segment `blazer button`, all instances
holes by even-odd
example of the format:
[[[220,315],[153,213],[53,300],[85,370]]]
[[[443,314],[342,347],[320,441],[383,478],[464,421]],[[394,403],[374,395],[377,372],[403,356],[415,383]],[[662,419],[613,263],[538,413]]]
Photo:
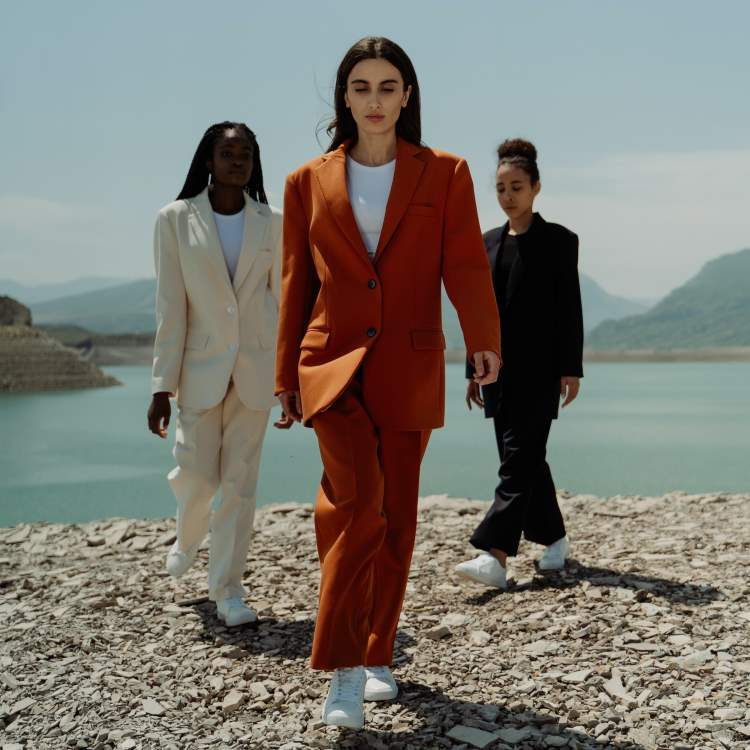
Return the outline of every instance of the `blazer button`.
[[[377,285],[377,281],[375,279],[371,279],[368,281],[368,285],[369,289],[375,289]]]
[[[231,315],[232,314],[234,313],[234,307],[232,306],[228,306],[227,309],[227,313]]]
[[[375,336],[377,332],[375,328],[373,327],[372,327],[367,330],[367,336],[372,338],[373,337]]]
[[[228,351],[233,353],[237,351],[237,345],[233,344],[230,344],[228,347]]]

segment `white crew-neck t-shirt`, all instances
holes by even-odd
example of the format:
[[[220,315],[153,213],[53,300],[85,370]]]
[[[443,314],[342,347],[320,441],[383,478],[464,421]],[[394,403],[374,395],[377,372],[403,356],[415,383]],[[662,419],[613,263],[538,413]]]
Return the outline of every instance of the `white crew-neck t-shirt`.
[[[370,258],[374,257],[382,228],[386,207],[394,176],[396,159],[381,166],[364,166],[347,155],[347,188],[355,219]]]
[[[237,213],[229,215],[221,214],[214,211],[214,217],[230,279],[234,278],[242,248],[243,242],[245,218],[245,208]]]

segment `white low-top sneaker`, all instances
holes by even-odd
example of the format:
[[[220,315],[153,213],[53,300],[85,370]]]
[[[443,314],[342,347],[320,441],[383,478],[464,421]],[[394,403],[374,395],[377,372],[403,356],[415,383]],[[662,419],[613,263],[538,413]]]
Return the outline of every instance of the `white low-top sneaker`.
[[[364,710],[363,703],[366,680],[365,669],[361,666],[345,668],[335,670],[330,684],[328,693],[322,709],[322,720],[326,725],[360,729],[364,726]]]
[[[564,568],[570,546],[567,535],[547,547],[538,562],[538,566],[540,570],[560,570]]]
[[[364,701],[383,701],[395,699],[399,691],[397,685],[389,667],[387,666],[365,667],[366,681],[364,696]]]
[[[166,563],[166,568],[169,574],[174,577],[179,577],[189,570],[195,561],[197,554],[198,548],[197,544],[190,548],[184,552],[180,551],[178,542],[176,540],[167,554]]]
[[[457,574],[462,577],[484,585],[503,589],[507,589],[507,571],[493,555],[488,552],[482,552],[479,556],[471,560],[456,565],[454,569]]]
[[[256,622],[258,618],[253,609],[248,606],[238,597],[230,597],[217,601],[216,605],[217,609],[217,616],[229,627],[233,627],[245,624]]]

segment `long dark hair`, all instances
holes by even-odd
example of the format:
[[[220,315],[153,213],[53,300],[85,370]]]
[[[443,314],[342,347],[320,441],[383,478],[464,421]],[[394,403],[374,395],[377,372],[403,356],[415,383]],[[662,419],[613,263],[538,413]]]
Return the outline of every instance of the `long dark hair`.
[[[239,130],[249,139],[252,145],[253,167],[249,181],[244,187],[244,191],[252,198],[258,202],[268,204],[263,184],[263,178],[259,147],[256,136],[245,123],[225,121],[210,126],[206,131],[200,141],[190,166],[185,182],[177,199],[193,198],[205,189],[210,180],[210,174],[206,162],[212,158],[214,146],[220,137],[229,129]]]
[[[401,47],[394,42],[384,37],[365,37],[354,44],[346,53],[339,66],[336,77],[334,100],[335,115],[325,131],[333,137],[328,152],[333,151],[349,139],[354,146],[358,138],[357,127],[350,110],[346,107],[345,96],[348,78],[353,68],[362,60],[382,58],[394,65],[400,71],[404,84],[404,88],[411,86],[412,90],[407,105],[402,110],[396,125],[397,135],[415,145],[421,145],[420,91],[416,73],[411,60]]]

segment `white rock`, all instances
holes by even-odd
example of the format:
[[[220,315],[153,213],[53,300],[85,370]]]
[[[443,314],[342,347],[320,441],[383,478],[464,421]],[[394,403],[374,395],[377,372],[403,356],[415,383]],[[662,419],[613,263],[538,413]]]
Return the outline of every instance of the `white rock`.
[[[147,713],[154,716],[160,716],[164,714],[165,710],[163,706],[154,699],[148,698],[143,701],[142,706],[143,710]]]
[[[562,682],[566,683],[575,684],[580,684],[584,682],[588,677],[591,673],[591,669],[584,669],[569,673],[564,675],[560,678]]]
[[[222,711],[225,716],[233,713],[245,703],[247,699],[246,695],[237,690],[231,690],[224,698],[222,702]]]
[[[470,634],[470,642],[475,645],[480,646],[485,646],[490,642],[491,638],[490,634],[484,631],[480,630],[473,630]]]
[[[467,615],[459,613],[448,613],[441,621],[441,625],[449,627],[460,627],[469,623],[472,618]]]

